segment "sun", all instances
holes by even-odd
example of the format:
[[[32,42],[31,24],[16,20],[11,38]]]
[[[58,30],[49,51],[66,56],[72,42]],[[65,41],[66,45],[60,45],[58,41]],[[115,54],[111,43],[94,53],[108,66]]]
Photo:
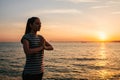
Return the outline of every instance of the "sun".
[[[103,32],[99,32],[99,40],[102,41],[106,41],[107,37],[105,33]]]

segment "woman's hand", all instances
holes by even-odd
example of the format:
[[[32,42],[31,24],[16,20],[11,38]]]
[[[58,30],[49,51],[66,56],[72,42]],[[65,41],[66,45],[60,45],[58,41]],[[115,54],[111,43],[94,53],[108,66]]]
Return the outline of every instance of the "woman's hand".
[[[45,40],[44,37],[43,38],[40,34],[39,36],[41,44],[41,47],[42,45],[44,49],[47,50],[53,50],[53,49],[52,45]]]
[[[46,41],[44,41],[43,46],[44,44],[44,49],[47,50],[53,50],[53,48],[51,44]]]

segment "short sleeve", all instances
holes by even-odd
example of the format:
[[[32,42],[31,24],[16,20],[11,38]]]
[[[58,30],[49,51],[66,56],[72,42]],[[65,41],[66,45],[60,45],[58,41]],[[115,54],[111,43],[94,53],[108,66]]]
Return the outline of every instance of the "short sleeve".
[[[45,39],[42,35],[38,35],[39,38],[42,43],[43,41],[44,43]]]
[[[23,40],[28,40],[29,42],[29,35],[25,34],[21,39],[21,43],[23,43]]]
[[[42,35],[38,35],[38,37],[45,40],[45,39]]]

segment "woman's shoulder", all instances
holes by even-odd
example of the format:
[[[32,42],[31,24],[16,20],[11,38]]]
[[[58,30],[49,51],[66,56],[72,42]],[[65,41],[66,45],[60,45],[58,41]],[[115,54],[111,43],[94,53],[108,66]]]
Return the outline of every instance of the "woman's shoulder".
[[[44,40],[44,37],[42,35],[38,35],[39,38],[43,38]]]
[[[24,38],[29,37],[30,37],[30,34],[24,34],[23,37],[26,37]]]
[[[29,41],[30,37],[30,34],[24,34],[21,39],[21,41],[22,43],[24,39]]]
[[[38,37],[40,37],[45,38],[41,35],[38,35]]]

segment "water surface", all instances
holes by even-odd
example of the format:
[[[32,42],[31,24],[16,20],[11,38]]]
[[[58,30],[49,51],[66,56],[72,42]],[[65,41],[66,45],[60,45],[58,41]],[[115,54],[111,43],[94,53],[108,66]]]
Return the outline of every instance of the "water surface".
[[[44,80],[120,80],[120,43],[90,43],[72,42],[51,42],[51,43],[54,47],[54,51],[45,51],[44,60],[45,70],[44,76]],[[22,72],[25,62],[25,55],[23,51],[22,46],[20,43],[0,43],[0,79],[3,80],[21,80],[21,76]]]

